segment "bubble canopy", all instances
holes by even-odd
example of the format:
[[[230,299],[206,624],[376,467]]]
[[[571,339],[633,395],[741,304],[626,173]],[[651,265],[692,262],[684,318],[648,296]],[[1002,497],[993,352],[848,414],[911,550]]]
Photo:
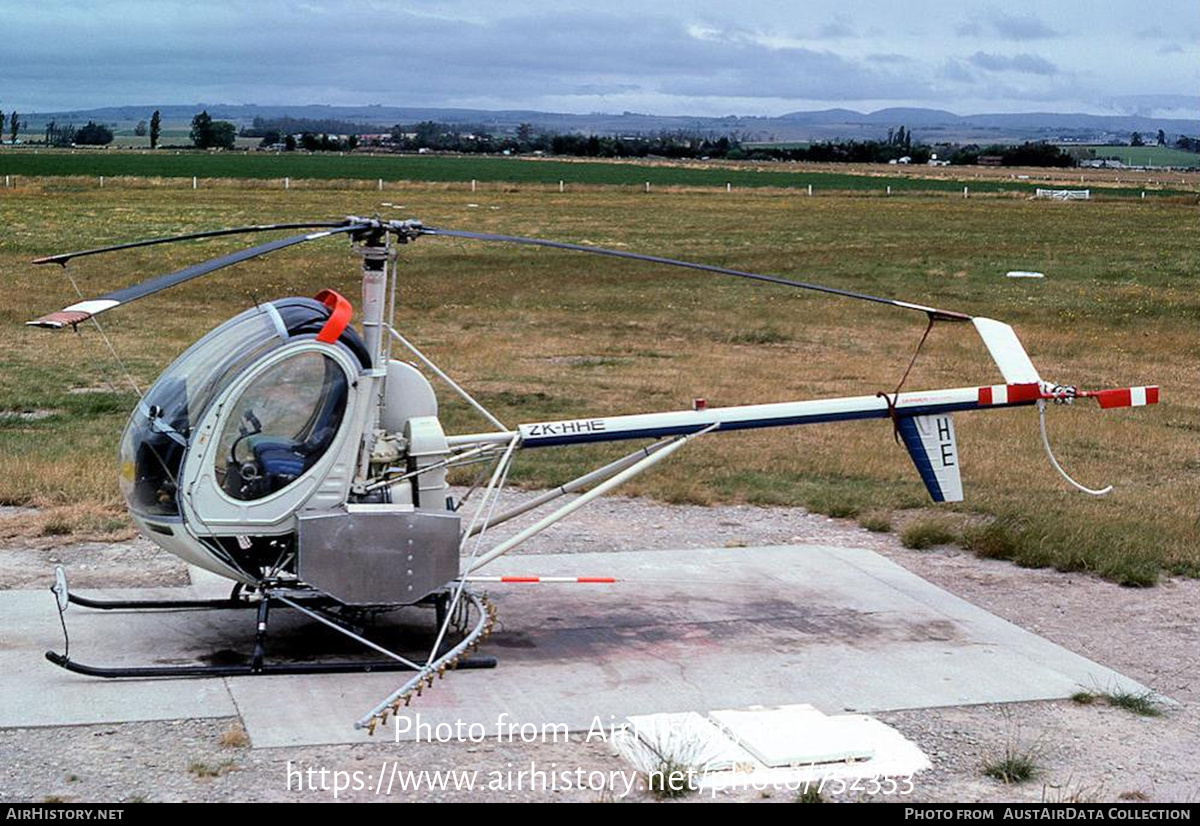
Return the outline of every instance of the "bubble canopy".
[[[305,298],[286,298],[251,308],[213,329],[179,356],[150,387],[129,419],[122,438],[119,455],[121,491],[132,513],[144,518],[179,518],[178,480],[193,429],[216,397],[238,376],[268,354],[298,338],[312,338],[329,318],[330,310],[320,302]],[[326,417],[323,426],[328,426],[330,413],[339,415],[345,403],[345,383],[320,381],[321,394],[310,401]],[[369,358],[359,337],[348,327],[338,340],[353,352],[364,369],[369,367]],[[247,421],[246,429],[253,432],[254,426]],[[312,439],[313,433],[300,434]]]

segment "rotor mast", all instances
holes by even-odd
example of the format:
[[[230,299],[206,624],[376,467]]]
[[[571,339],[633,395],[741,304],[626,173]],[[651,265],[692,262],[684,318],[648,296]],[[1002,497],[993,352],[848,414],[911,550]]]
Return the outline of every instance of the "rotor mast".
[[[365,480],[369,472],[370,460],[383,402],[387,372],[383,332],[388,321],[385,317],[388,301],[388,265],[395,252],[390,246],[388,233],[378,221],[370,221],[369,228],[353,236],[354,250],[362,259],[362,330],[363,340],[371,360],[371,370],[363,377],[370,383],[366,389],[372,401],[366,408],[364,425],[362,429],[363,439],[359,459],[359,478]]]

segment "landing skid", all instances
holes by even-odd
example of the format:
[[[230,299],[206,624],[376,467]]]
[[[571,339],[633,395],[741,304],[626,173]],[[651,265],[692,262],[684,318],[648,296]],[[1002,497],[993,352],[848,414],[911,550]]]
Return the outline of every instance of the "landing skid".
[[[307,589],[263,587],[257,600],[242,592],[242,585],[236,586],[228,598],[208,600],[102,600],[82,597],[69,593],[60,568],[52,591],[56,596],[66,643],[64,653],[44,652],[48,661],[71,672],[106,679],[207,678],[271,675],[327,674],[422,671],[427,664],[412,661],[365,638],[344,619],[322,609],[339,604],[322,593]],[[99,610],[147,611],[256,609],[254,648],[249,663],[128,667],[93,666],[70,659],[64,612],[68,603]],[[266,647],[268,623],[271,605],[295,609],[355,640],[365,647],[386,655],[388,659],[330,660],[311,662],[266,662]],[[455,667],[459,669],[487,669],[497,667],[497,658],[488,656],[458,657]],[[450,596],[442,592],[421,602],[434,605],[439,629],[445,619]],[[449,646],[444,643],[435,660],[444,655]]]
[[[150,610],[161,609],[165,610],[230,609],[250,608],[255,606],[247,597],[242,595],[242,584],[235,585],[229,597],[222,599],[196,600],[107,600],[82,597],[72,593],[67,593],[67,599],[70,603],[97,610]]]
[[[109,679],[120,678],[141,679],[164,678],[211,678],[265,675],[330,674],[414,671],[411,666],[390,660],[307,663],[263,663],[256,669],[251,665],[218,666],[214,665],[143,667],[108,667],[92,666],[77,662],[53,651],[46,651],[45,656],[48,661],[69,671],[89,676]],[[497,667],[497,658],[490,656],[478,656],[459,660],[457,669],[488,669]]]

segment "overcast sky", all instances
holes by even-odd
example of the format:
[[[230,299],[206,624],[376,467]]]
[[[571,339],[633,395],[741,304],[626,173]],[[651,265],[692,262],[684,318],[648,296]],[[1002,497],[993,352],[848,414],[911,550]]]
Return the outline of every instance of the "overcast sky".
[[[665,2],[614,0],[389,2],[172,0],[88,2],[0,0],[4,48],[0,58],[0,108],[31,112],[119,104],[310,103],[541,109],[566,112],[635,111],[662,114],[772,114],[840,106],[865,111],[891,106],[928,106],[962,114],[1005,111],[1130,112],[1196,118],[1200,104],[1200,4],[1195,0],[1006,0],[999,2],[792,0]]]

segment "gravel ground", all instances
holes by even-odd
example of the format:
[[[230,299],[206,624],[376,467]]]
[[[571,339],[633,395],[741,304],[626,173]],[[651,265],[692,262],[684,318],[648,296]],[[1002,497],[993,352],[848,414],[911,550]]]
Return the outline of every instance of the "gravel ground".
[[[612,497],[597,502],[531,541],[523,554],[804,543],[867,547],[975,604],[1148,685],[1177,702],[1158,717],[1145,717],[1099,702],[1087,706],[1068,701],[914,710],[878,715],[921,746],[935,767],[915,778],[911,799],[941,801],[1200,800],[1200,633],[1200,580],[1171,579],[1152,589],[1126,589],[1089,576],[1018,568],[1006,562],[979,559],[954,548],[908,551],[893,535],[869,533],[851,522],[784,508],[667,506],[646,500]],[[493,770],[543,769],[629,772],[603,742],[584,742],[580,735],[560,744],[397,744],[376,741],[355,745],[253,750],[238,744],[236,719],[0,730],[0,800],[330,800],[332,792],[316,790],[288,791],[288,767],[319,767],[376,776],[384,765],[417,770],[478,769],[483,780]],[[132,587],[186,583],[186,568],[145,541],[69,544],[48,538],[10,541],[0,552],[0,589],[42,587],[61,560],[73,584],[89,587]],[[340,800],[620,800],[618,795],[587,790],[503,792],[472,791],[400,792],[379,797],[365,790],[342,792]],[[983,764],[1010,751],[1031,755],[1039,774],[1030,782],[1008,785],[983,776]],[[790,793],[718,794],[717,800],[790,801]],[[529,494],[509,493],[500,504],[501,510]],[[624,799],[654,799],[636,789]]]

